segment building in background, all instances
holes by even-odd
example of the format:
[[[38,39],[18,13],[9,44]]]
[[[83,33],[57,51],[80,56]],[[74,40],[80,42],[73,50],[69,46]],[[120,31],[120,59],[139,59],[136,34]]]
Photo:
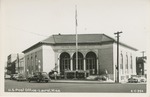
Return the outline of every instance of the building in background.
[[[14,71],[13,63],[17,58],[17,54],[10,54],[7,58],[7,74],[9,75],[15,72]]]
[[[22,55],[18,56],[18,57],[15,61],[15,72],[18,73],[24,74],[25,72],[25,64],[24,55]]]
[[[25,63],[24,58],[24,54],[10,54],[7,58],[7,74],[9,75],[19,73],[23,73],[24,71],[24,67]]]
[[[109,78],[113,81],[117,80],[116,79],[117,53],[117,47],[116,40],[104,34],[79,34],[78,37],[78,66],[76,66],[76,55],[75,36],[74,34],[70,34],[64,35],[58,34],[60,35],[53,35],[42,41],[41,41],[27,49],[22,52],[25,54],[25,69],[26,75],[32,74],[37,71],[43,71],[48,73],[52,70],[55,69],[58,73],[59,74],[66,77],[71,76],[70,74],[66,75],[67,71],[72,73],[76,72],[80,73],[81,72],[85,72],[85,75],[78,75],[81,77],[93,75],[93,76],[97,75],[102,75],[107,71]],[[128,78],[132,75],[136,75],[136,53],[137,49],[123,43],[120,43],[119,58],[119,76],[120,82],[127,81]],[[72,78],[76,77],[73,73]],[[88,71],[88,75],[86,75],[87,73]]]
[[[146,69],[147,61],[147,57],[145,56],[141,57],[137,57],[136,59],[136,63],[137,67],[136,65],[136,71],[137,75],[143,75],[147,76],[147,67]]]

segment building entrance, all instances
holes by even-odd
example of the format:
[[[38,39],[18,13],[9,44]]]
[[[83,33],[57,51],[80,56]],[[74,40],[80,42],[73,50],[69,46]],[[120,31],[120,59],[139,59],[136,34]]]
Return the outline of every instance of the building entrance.
[[[97,67],[96,54],[93,52],[89,52],[88,54],[87,52],[86,59],[86,70],[89,70],[90,75],[94,75],[97,74]]]
[[[66,70],[70,70],[71,66],[70,68],[70,55],[67,53],[65,52],[61,54],[60,57],[60,71],[61,75],[64,75],[64,73]]]
[[[84,60],[83,62],[84,59],[82,53],[78,52],[78,66],[76,66],[76,53],[74,53],[73,58],[73,70],[83,70],[84,68],[84,62],[83,64]]]

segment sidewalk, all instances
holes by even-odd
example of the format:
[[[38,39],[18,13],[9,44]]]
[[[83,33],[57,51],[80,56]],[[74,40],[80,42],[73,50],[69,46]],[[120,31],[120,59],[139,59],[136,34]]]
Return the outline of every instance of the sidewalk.
[[[50,83],[72,83],[85,84],[117,84],[115,82],[111,81],[101,81],[87,80],[51,80]]]

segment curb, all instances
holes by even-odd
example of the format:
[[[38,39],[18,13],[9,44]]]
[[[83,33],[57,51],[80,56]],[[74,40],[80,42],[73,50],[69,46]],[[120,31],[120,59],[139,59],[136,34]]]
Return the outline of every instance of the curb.
[[[95,81],[97,82],[92,81],[94,82],[90,81],[92,82],[88,81],[56,81],[52,80],[54,81],[50,81],[50,83],[68,83],[81,84],[119,84],[121,83],[109,82],[101,82]]]

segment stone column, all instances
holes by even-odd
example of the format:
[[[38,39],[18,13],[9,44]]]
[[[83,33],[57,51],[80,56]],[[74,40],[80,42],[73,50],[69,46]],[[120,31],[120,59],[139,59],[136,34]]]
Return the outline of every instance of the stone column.
[[[86,58],[84,58],[84,69],[85,73],[84,76],[86,79]]]
[[[59,55],[60,55],[56,50],[55,52],[55,59],[56,69],[58,72],[59,75],[60,73],[60,64]]]
[[[100,70],[99,65],[98,58],[96,58],[97,66],[97,74],[99,74],[99,68]]]
[[[58,69],[57,70],[59,75],[60,73],[60,58],[57,58],[57,63]]]
[[[85,62],[86,58],[84,58],[84,63],[83,61],[84,65],[84,71],[86,71],[86,60]]]
[[[70,70],[73,71],[73,58],[71,56],[70,61]]]

